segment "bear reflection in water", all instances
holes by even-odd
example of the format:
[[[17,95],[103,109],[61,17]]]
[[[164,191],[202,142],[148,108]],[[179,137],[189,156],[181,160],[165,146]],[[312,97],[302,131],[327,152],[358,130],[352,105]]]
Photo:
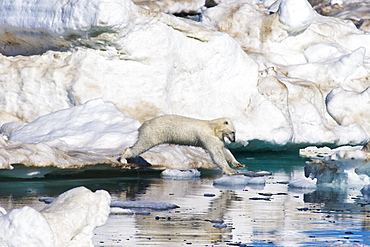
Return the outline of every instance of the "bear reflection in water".
[[[127,159],[135,157],[155,146],[162,144],[174,144],[200,147],[208,151],[213,161],[218,167],[222,169],[223,173],[227,175],[233,175],[239,173],[228,166],[231,164],[233,168],[241,168],[245,166],[238,162],[226,147],[224,142],[226,137],[231,142],[235,142],[235,129],[231,120],[227,118],[220,118],[212,120],[202,120],[174,115],[164,115],[144,122],[140,128],[137,142],[131,147],[124,150],[119,161],[122,163],[127,163]]]

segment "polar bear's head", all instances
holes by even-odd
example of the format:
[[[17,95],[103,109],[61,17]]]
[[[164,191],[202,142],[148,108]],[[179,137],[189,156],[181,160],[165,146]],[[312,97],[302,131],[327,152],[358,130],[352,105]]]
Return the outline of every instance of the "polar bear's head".
[[[226,137],[230,142],[235,142],[235,130],[234,126],[232,122],[229,118],[221,118],[219,119],[213,120],[216,124],[214,128],[216,135],[223,141],[224,141]]]

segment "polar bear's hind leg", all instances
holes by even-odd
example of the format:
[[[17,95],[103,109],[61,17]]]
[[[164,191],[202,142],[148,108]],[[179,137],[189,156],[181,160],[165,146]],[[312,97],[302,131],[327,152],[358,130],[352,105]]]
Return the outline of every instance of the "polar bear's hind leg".
[[[140,155],[141,154],[153,147],[159,144],[155,143],[148,142],[145,138],[140,138],[140,135],[138,139],[138,140],[135,144],[135,145],[129,148],[126,148],[123,152],[120,158],[120,162],[123,163],[127,163],[127,159],[129,158],[133,158]]]

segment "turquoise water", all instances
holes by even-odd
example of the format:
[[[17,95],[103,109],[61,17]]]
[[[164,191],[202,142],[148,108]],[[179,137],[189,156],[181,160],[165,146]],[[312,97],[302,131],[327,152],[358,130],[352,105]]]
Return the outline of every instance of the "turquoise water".
[[[137,200],[159,202],[169,202],[180,206],[175,210],[155,211],[149,210],[139,211],[128,211],[117,214],[111,214],[106,225],[95,230],[94,246],[328,246],[339,241],[359,244],[370,245],[370,205],[359,190],[347,188],[320,187],[315,190],[295,190],[288,187],[287,182],[295,178],[303,178],[305,159],[298,157],[298,151],[284,152],[246,153],[236,154],[238,160],[247,165],[246,170],[257,171],[261,170],[270,171],[272,175],[266,177],[266,185],[243,186],[238,188],[213,186],[213,180],[222,176],[219,170],[201,170],[202,176],[198,179],[187,180],[163,179],[158,171],[122,174],[115,178],[111,173],[99,178],[79,178],[71,177],[31,180],[15,180],[0,181],[0,205],[8,210],[28,205],[40,210],[46,205],[37,200],[44,195],[54,197],[67,190],[79,186],[85,186],[91,190],[104,189],[110,192],[114,200]],[[210,220],[223,220],[222,224],[217,225]]]

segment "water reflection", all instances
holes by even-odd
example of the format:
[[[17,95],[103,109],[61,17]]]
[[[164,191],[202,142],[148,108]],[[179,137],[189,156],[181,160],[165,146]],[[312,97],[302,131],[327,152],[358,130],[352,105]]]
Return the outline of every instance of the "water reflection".
[[[26,181],[14,181],[0,182],[0,205],[8,210],[26,205],[41,209],[46,205],[37,200],[42,196],[56,196],[72,187],[85,186],[91,190],[104,189],[110,192],[114,200],[136,200],[174,203],[180,208],[162,211],[147,210],[145,214],[133,211],[122,214],[110,214],[108,225],[95,229],[94,246],[232,246],[244,244],[248,246],[327,246],[338,241],[349,241],[353,243],[370,244],[369,228],[370,206],[367,200],[359,190],[319,187],[313,191],[299,191],[289,189],[286,181],[304,177],[304,161],[294,154],[254,154],[244,158],[249,170],[264,170],[271,171],[272,175],[267,177],[265,186],[245,186],[238,188],[221,188],[213,186],[213,180],[221,176],[220,172],[215,170],[202,171],[201,179],[189,180],[164,179],[157,174],[144,176],[112,178]]]

